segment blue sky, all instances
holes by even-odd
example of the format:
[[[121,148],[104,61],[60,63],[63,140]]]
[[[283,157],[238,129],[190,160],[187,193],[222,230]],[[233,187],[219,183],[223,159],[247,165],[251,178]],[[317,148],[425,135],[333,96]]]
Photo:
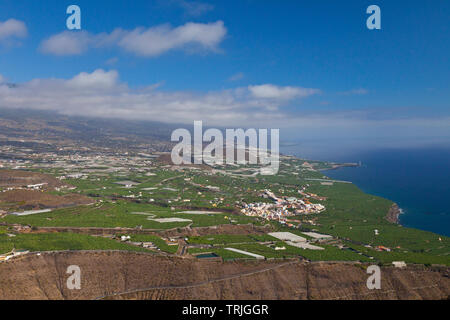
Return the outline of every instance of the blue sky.
[[[308,132],[311,138],[348,137],[358,131],[359,136],[375,139],[380,136],[403,136],[411,140],[449,141],[450,59],[449,1],[334,1],[313,0],[305,1],[190,1],[184,0],[152,1],[122,1],[2,0],[0,4],[0,81],[21,84],[18,92],[6,87],[0,91],[0,106],[53,110],[64,113],[144,119],[172,122],[203,120],[211,125],[240,126],[244,125],[286,127],[285,133]],[[82,15],[82,31],[66,31],[66,8],[72,4],[80,5]],[[368,30],[366,26],[366,7],[375,3],[381,8],[382,30]],[[16,26],[2,37],[2,24],[11,19],[24,24],[26,32]],[[50,92],[69,90],[68,99],[58,96],[47,98]],[[67,41],[78,41],[78,47],[71,51]]]

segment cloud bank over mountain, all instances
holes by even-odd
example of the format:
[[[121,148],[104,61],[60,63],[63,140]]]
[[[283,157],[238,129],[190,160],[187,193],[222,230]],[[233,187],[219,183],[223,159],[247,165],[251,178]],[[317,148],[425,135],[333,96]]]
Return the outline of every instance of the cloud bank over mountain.
[[[158,85],[149,86],[139,89],[132,89],[125,83],[120,82],[118,72],[114,70],[108,71],[98,69],[91,73],[83,72],[69,79],[35,79],[28,82],[19,84],[14,87],[0,86],[0,106],[11,108],[25,108],[39,110],[52,110],[63,114],[139,120],[150,120],[171,123],[191,123],[195,120],[202,120],[207,122],[211,125],[244,125],[260,123],[268,124],[274,120],[286,121],[288,117],[281,109],[285,104],[317,94],[320,90],[297,87],[281,87],[269,84],[200,93],[196,93],[185,91],[161,91]]]
[[[303,136],[327,137],[361,139],[365,136],[393,138],[403,136],[414,138],[419,130],[422,136],[431,137],[436,136],[449,136],[444,134],[450,125],[450,118],[445,116],[427,117],[404,117],[404,110],[399,110],[398,114],[389,109],[385,112],[380,109],[341,110],[337,109],[325,111],[308,108],[307,99],[322,93],[321,89],[292,86],[279,86],[272,84],[264,84],[205,92],[175,91],[164,91],[159,83],[139,88],[132,88],[120,80],[119,73],[114,70],[107,71],[99,69],[92,72],[82,72],[69,79],[35,79],[28,82],[12,85],[0,84],[0,107],[7,108],[54,111],[65,115],[69,115],[130,120],[146,120],[166,123],[191,125],[196,120],[201,120],[208,126],[235,128],[248,127],[282,128],[285,135],[296,137]],[[0,83],[5,82],[1,74]]]

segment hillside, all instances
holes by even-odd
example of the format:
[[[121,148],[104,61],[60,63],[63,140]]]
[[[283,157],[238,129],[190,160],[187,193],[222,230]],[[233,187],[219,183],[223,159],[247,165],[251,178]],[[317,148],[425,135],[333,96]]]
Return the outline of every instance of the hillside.
[[[111,299],[206,299],[366,299],[447,299],[450,294],[449,268],[411,267],[406,269],[382,268],[382,290],[370,290],[366,288],[367,275],[363,265],[339,263],[305,263],[298,260],[254,262],[245,261],[225,262],[157,256],[144,254],[117,252],[64,252],[29,256],[12,262],[0,264],[0,299],[92,299],[104,297]],[[67,276],[65,268],[70,265],[79,265],[82,272],[82,290],[67,290],[65,286]],[[128,294],[117,294],[130,291]]]

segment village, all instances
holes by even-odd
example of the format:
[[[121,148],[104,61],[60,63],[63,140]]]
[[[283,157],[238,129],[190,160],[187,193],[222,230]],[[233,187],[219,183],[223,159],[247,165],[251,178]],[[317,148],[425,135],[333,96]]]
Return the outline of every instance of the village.
[[[255,217],[260,217],[269,220],[275,220],[283,223],[287,223],[287,217],[304,214],[311,214],[320,213],[326,210],[325,206],[321,204],[314,204],[306,199],[302,200],[294,197],[277,197],[271,190],[264,190],[261,196],[266,199],[270,199],[274,201],[274,203],[265,203],[261,202],[248,204],[244,203],[241,212],[245,215]]]

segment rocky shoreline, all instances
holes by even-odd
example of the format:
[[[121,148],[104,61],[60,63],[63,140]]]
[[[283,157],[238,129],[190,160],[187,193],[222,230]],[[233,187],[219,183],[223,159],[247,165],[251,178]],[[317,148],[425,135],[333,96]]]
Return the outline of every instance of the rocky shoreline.
[[[402,212],[398,205],[395,203],[394,203],[389,210],[386,216],[386,218],[389,222],[397,224],[399,224],[399,217]]]

